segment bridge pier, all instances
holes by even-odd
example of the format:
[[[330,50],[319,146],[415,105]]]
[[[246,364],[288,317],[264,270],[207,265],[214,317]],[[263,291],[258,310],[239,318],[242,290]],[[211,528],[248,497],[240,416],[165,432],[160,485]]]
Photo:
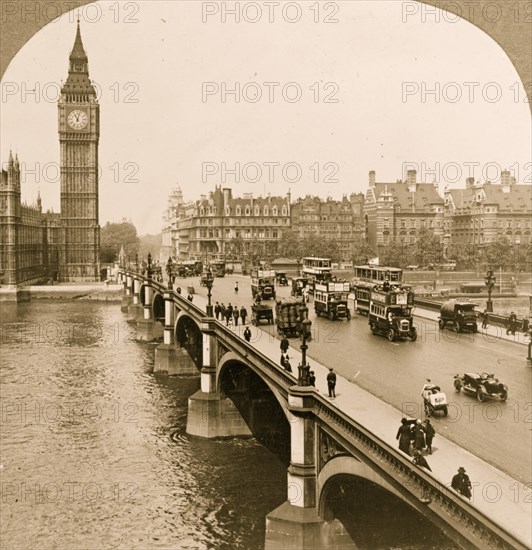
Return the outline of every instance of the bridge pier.
[[[171,291],[164,293],[163,297],[165,302],[165,321],[163,333],[163,343],[158,346],[155,350],[154,373],[159,373],[171,375],[190,376],[198,376],[198,370],[192,359],[184,348],[176,348],[174,332],[175,318],[175,309]]]
[[[201,389],[188,398],[187,433],[196,437],[207,438],[252,437],[252,433],[232,401],[224,395],[217,391],[216,376],[216,348],[215,323],[214,319],[207,319],[202,323],[203,341],[203,366],[201,370]]]
[[[289,389],[289,407],[291,438],[291,459],[288,471],[288,490],[287,501],[266,516],[266,531],[265,550],[302,550],[319,546],[323,521],[319,516],[317,501],[317,470],[315,462],[316,436],[316,430],[314,418],[311,410],[312,390],[306,387],[294,386]]]
[[[143,310],[142,306],[140,302],[140,291],[141,283],[139,279],[133,278],[133,300],[132,304],[128,306],[128,315],[127,320],[132,322],[141,319],[143,316]]]
[[[124,285],[124,294],[122,297],[121,311],[124,313],[127,313],[130,305],[132,305],[133,301],[133,282],[131,276],[127,275],[126,277],[122,272],[120,276]]]
[[[142,341],[152,341],[162,336],[162,331],[160,325],[154,320],[153,315],[152,308],[154,292],[153,288],[149,284],[144,286],[143,318],[137,321],[137,340]]]

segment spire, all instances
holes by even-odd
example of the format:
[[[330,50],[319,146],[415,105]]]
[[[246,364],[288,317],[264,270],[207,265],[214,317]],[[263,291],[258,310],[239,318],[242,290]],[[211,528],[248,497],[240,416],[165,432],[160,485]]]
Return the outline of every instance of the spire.
[[[75,60],[79,60],[87,62],[88,60],[83,44],[81,36],[79,15],[78,14],[77,26],[77,30],[74,45],[71,53],[69,58],[71,62]]]
[[[75,39],[73,47],[69,57],[69,69],[67,78],[61,89],[61,93],[67,96],[67,101],[73,101],[77,102],[82,101],[94,101],[96,94],[95,90],[89,78],[88,69],[88,58],[83,45],[81,35],[79,19],[78,19]]]
[[[8,166],[11,167],[13,166],[13,157],[11,149],[10,149],[8,162]]]
[[[20,167],[19,163],[18,154],[16,154],[15,159],[14,166],[16,171],[19,171]]]
[[[38,188],[37,202],[37,206],[40,211],[42,212],[42,203],[40,193],[40,188]]]

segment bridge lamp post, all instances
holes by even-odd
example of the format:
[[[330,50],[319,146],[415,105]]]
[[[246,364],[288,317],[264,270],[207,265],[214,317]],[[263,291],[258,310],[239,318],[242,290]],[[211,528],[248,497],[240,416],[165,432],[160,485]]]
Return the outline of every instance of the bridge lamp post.
[[[148,279],[151,279],[152,273],[151,265],[152,263],[152,258],[151,253],[148,253],[147,264],[147,275]]]
[[[301,316],[303,317],[301,323],[302,343],[300,347],[302,355],[301,363],[298,367],[298,386],[309,386],[309,375],[310,367],[307,363],[306,352],[308,348],[307,341],[310,335],[310,329],[312,322],[308,318],[308,307],[305,306],[300,309]]]
[[[488,300],[486,306],[487,312],[493,312],[493,303],[491,298],[492,290],[495,284],[496,280],[492,271],[494,270],[488,269],[486,276],[485,281],[488,291]]]
[[[211,293],[214,281],[214,277],[212,271],[210,270],[206,272],[206,277],[204,283],[207,288],[207,292],[208,302],[206,308],[206,313],[208,317],[213,317],[213,307],[211,302],[211,298],[212,294]]]

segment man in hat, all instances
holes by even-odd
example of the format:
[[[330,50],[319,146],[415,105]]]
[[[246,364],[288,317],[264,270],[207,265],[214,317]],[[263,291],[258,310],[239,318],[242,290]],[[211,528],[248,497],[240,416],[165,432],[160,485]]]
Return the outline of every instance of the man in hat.
[[[309,374],[309,385],[311,386],[315,386],[316,377],[314,372],[312,369]]]
[[[329,368],[329,373],[327,374],[327,378],[329,397],[334,398],[336,397],[335,392],[336,379],[336,375],[334,372],[332,367]]]
[[[451,486],[458,492],[465,497],[470,500],[472,495],[471,490],[472,485],[468,476],[467,476],[465,468],[459,466],[458,473],[453,476]]]
[[[251,332],[248,325],[246,327],[243,334],[246,341],[249,342],[250,342],[251,338]]]

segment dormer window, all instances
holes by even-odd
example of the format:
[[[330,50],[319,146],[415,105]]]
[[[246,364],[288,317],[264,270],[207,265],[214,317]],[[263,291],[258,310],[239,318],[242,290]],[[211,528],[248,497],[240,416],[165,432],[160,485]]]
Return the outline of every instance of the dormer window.
[[[246,205],[245,210],[245,215],[248,216],[250,215],[250,207]]]
[[[257,206],[255,206],[254,210],[254,214],[255,216],[259,216],[260,214],[260,208]]]
[[[200,209],[200,215],[203,216],[205,212],[203,205]]]
[[[277,206],[274,206],[272,209],[272,214],[273,216],[277,216],[278,214],[278,210]]]
[[[269,210],[267,206],[265,206],[264,209],[264,216],[268,216],[269,214]]]
[[[228,205],[225,209],[225,213],[228,217],[229,216],[231,211],[229,206]]]
[[[282,216],[286,216],[287,215],[287,211],[286,206],[283,206],[282,209]]]

